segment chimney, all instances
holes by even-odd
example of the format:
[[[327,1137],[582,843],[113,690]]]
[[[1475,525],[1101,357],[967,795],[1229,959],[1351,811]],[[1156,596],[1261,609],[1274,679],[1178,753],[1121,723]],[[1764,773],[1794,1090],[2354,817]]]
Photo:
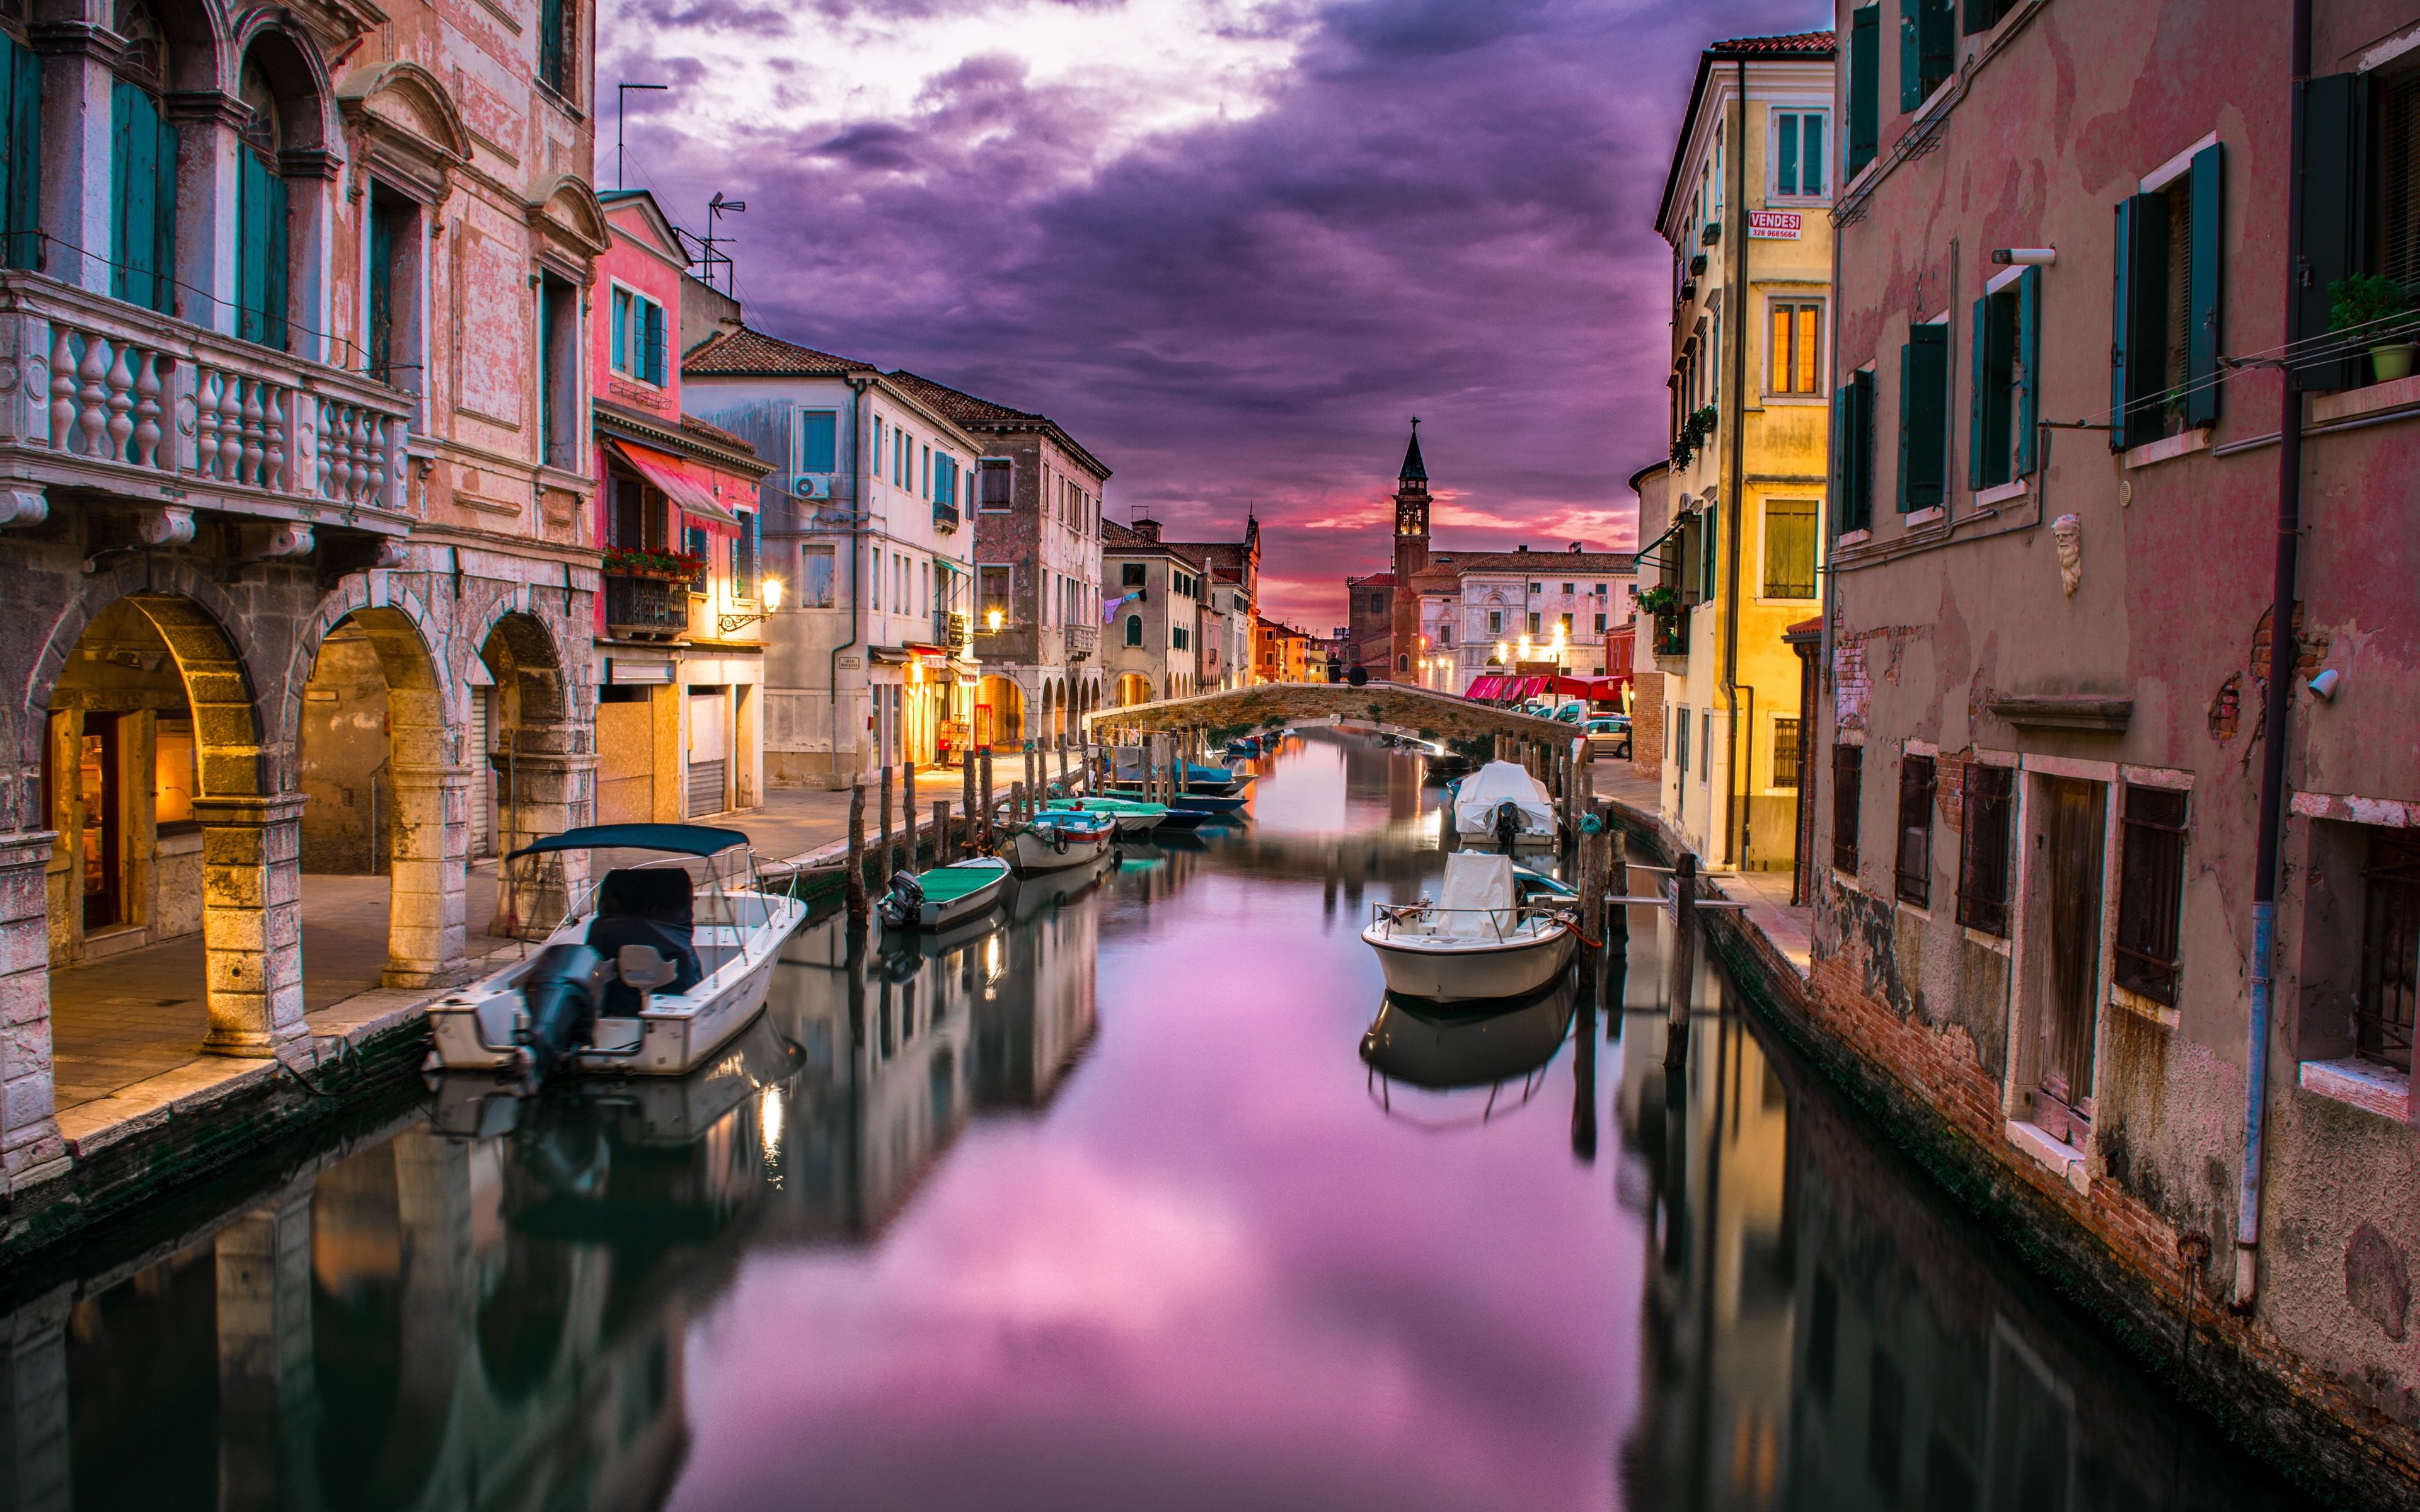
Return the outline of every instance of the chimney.
[[[1130,522],[1130,529],[1139,536],[1148,541],[1156,543],[1160,540],[1161,529],[1160,522],[1145,517],[1136,517]]]
[[[1525,553],[1530,549],[1527,544],[1522,544],[1516,547],[1516,551]]]

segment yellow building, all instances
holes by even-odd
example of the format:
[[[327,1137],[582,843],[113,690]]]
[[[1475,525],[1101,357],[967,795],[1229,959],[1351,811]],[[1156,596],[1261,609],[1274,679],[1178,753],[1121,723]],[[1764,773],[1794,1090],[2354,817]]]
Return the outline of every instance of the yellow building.
[[[1827,446],[1831,195],[1839,173],[1839,134],[1832,118],[1835,38],[1830,31],[1719,42],[1702,51],[1661,208],[1657,228],[1674,251],[1668,526],[1640,552],[1644,638],[1663,680],[1662,811],[1711,868],[1789,869],[1795,854],[1801,669],[1783,631],[1818,612],[1817,563],[1824,513]]]

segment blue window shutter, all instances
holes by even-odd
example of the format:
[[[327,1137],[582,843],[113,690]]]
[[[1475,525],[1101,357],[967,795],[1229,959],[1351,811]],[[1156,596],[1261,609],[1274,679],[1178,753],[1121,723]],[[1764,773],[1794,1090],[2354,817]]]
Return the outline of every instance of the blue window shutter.
[[[1919,94],[1928,95],[1956,71],[1956,19],[1954,0],[1919,0],[1918,39],[1919,59]]]
[[[2166,196],[2154,193],[2133,195],[2123,205],[2115,316],[2118,322],[2113,379],[2113,449],[2121,450],[2158,439],[2165,399],[2164,377],[2167,320],[2165,285],[2170,249]]]
[[[1900,414],[1898,508],[1901,513],[1939,505],[1945,501],[1947,347],[1945,324],[1911,327],[1909,342],[1902,347]]]
[[[1911,501],[1911,435],[1916,379],[1915,347],[1912,340],[1900,347],[1900,362],[1897,502],[1899,512],[1904,514],[1914,507]]]
[[[1854,382],[1837,387],[1832,397],[1830,440],[1831,507],[1829,513],[1832,531],[1835,535],[1847,529],[1850,502],[1848,484],[1849,433],[1848,419],[1854,387]]]
[[[153,202],[153,264],[155,278],[153,308],[163,314],[175,314],[176,229],[178,193],[178,127],[157,115],[155,106],[154,118],[157,132],[155,193]]]
[[[2213,144],[2195,155],[2190,169],[2190,219],[2188,255],[2186,394],[2183,420],[2187,426],[2212,425],[2218,418],[2220,399],[2218,364],[2223,272],[2223,144]]]
[[[619,290],[613,290],[610,296],[611,315],[611,346],[609,357],[610,364],[616,371],[629,372],[632,365],[628,361],[628,295]]]
[[[238,334],[240,339],[256,343],[264,340],[267,196],[265,169],[252,150],[238,149]]]
[[[153,226],[158,177],[153,156],[157,148],[156,110],[147,93],[123,80],[113,83],[111,121],[113,216],[111,260],[111,292],[115,298],[147,306],[153,304]]]
[[[264,339],[266,344],[282,350],[287,347],[288,191],[286,180],[264,161],[262,165],[265,192],[265,233],[262,243],[265,265],[263,279],[264,300]]]
[[[1879,109],[1880,4],[1863,6],[1852,13],[1849,56],[1850,68],[1848,96],[1849,124],[1847,141],[1846,175],[1853,177],[1876,156],[1878,151]]]
[[[663,306],[649,301],[645,305],[644,322],[645,326],[646,380],[659,386],[665,382],[665,333]]]
[[[1776,119],[1776,193],[1790,195],[1797,194],[1799,116],[1793,113],[1777,113]]]
[[[2016,426],[2016,471],[2021,475],[2031,473],[2036,466],[2038,440],[2039,398],[2038,378],[2040,314],[2041,295],[2041,270],[2035,267],[2025,269],[2018,280],[2019,310],[2016,356],[2018,390],[2014,419]]]
[[[1854,529],[1866,531],[1871,528],[1874,427],[1873,406],[1873,374],[1869,371],[1859,371],[1853,378],[1852,431],[1850,445],[1853,486]]]
[[[6,247],[0,247],[0,261],[12,268],[34,269],[41,265],[39,216],[41,66],[39,56],[0,33],[0,231],[6,231]]]
[[[2134,201],[2121,199],[2115,208],[2109,447],[2115,453],[2127,449],[2127,406],[2131,388],[2128,342],[2131,327],[2131,305],[2130,272],[2134,234]]]
[[[1902,113],[1913,112],[1922,103],[1924,93],[1921,87],[1921,12],[1925,0],[1900,0],[1900,108]]]
[[[1984,467],[1985,396],[1988,384],[1987,344],[1990,295],[1978,298],[1972,304],[1970,354],[1969,486],[1976,489],[1986,487]]]
[[[1803,116],[1802,166],[1802,192],[1810,195],[1825,193],[1826,174],[1825,116],[1818,112]]]
[[[2304,116],[2303,156],[2292,174],[2292,213],[2300,223],[2303,269],[2297,283],[2291,336],[2308,355],[2294,370],[2295,386],[2307,392],[2351,388],[2358,380],[2359,347],[2319,341],[2332,329],[2329,285],[2357,272],[2365,238],[2360,214],[2366,171],[2368,78],[2359,72],[2315,77],[2299,85]]]

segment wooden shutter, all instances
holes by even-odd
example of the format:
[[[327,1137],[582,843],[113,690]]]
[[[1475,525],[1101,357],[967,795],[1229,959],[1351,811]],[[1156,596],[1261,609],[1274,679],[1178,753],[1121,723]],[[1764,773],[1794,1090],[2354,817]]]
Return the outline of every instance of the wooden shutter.
[[[1847,176],[1853,177],[1876,156],[1878,150],[1879,62],[1879,28],[1880,8],[1878,4],[1862,7],[1852,13],[1849,56]]]
[[[613,290],[610,296],[612,332],[609,365],[617,371],[631,372],[637,365],[630,361],[628,344],[628,317],[630,298],[621,290]]]
[[[370,197],[368,289],[368,342],[367,363],[370,376],[385,381],[394,382],[392,340],[393,334],[393,216],[379,213],[380,193],[374,189]]]
[[[2190,218],[2188,254],[2186,393],[2183,417],[2186,426],[2213,425],[2219,415],[2221,388],[2218,365],[2223,273],[2223,144],[2213,144],[2195,155],[2190,169]]]
[[[1861,371],[1852,375],[1843,478],[1848,499],[1842,531],[1869,530],[1871,526],[1873,421],[1873,378],[1870,372]]]
[[[1956,25],[1955,0],[1918,0],[1919,100],[1955,73]]]
[[[665,337],[664,308],[659,304],[649,301],[644,306],[645,379],[652,384],[661,386],[665,380]]]
[[[1913,326],[1901,349],[1901,387],[1900,411],[1900,467],[1898,506],[1900,513],[1943,504],[1946,495],[1947,359],[1945,324]]]
[[[1984,455],[1985,429],[1985,398],[1990,383],[1990,369],[1987,355],[1990,295],[1986,294],[1974,301],[1971,311],[1969,447],[1969,487],[1979,490],[1987,486]]]
[[[2016,405],[2013,420],[2016,429],[2016,471],[2019,475],[2030,474],[2036,467],[2038,437],[2039,397],[2037,378],[2040,347],[2040,268],[2026,268],[2018,280],[2018,315],[2015,359]]]
[[[2135,194],[2117,205],[2112,312],[2111,450],[2119,451],[2158,438],[2164,396],[2160,385],[2166,341],[2164,293],[2168,243],[2166,200],[2163,194]]]
[[[0,260],[8,267],[31,270],[41,266],[39,203],[41,68],[39,56],[4,34],[0,34],[0,232],[5,232],[5,246],[0,246]]]
[[[1922,103],[1924,93],[1921,86],[1922,52],[1921,42],[1923,0],[1900,0],[1900,108],[1902,113],[1913,112]]]
[[[1964,0],[1964,20],[1962,30],[1965,35],[1972,35],[1988,30],[1995,23],[1997,17],[1995,0]]]
[[[2338,349],[2336,344],[2319,341],[2331,329],[2329,285],[2358,272],[2364,236],[2364,187],[2366,182],[2366,82],[2363,74],[2349,72],[2313,78],[2300,85],[2304,116],[2303,153],[2293,176],[2292,212],[2300,222],[2302,270],[2295,285],[2294,327],[2288,333],[2305,355],[2293,370],[2297,387],[2311,391],[2337,390],[2356,385],[2358,349]]]
[[[238,335],[242,339],[282,348],[286,344],[287,221],[287,186],[265,157],[250,147],[239,148],[239,299]]]
[[[136,85],[119,80],[113,85],[112,106],[113,231],[112,292],[116,298],[163,313],[172,313],[176,150],[175,130],[162,118],[157,101]]]

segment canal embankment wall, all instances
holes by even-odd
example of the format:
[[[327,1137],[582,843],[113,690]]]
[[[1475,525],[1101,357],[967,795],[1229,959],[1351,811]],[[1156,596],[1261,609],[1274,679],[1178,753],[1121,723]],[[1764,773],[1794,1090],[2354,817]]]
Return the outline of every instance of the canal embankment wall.
[[[2256,1317],[2241,1318],[2197,1285],[2199,1268],[2172,1227],[2107,1180],[2076,1184],[2019,1149],[2006,1136],[1997,1094],[1962,1033],[1940,1034],[1891,1009],[1838,953],[1816,953],[1803,969],[1753,907],[1698,913],[1707,943],[1752,1011],[1818,1069],[1895,1145],[2142,1367],[2287,1477],[2329,1504],[2408,1508],[2420,1483],[2420,1438],[2377,1405],[2375,1382],[2343,1381],[2288,1348]],[[1618,798],[1606,800],[1615,822],[1639,853],[1665,866],[1685,847],[1654,810]],[[1709,895],[1722,896],[1726,877],[1700,881]]]

